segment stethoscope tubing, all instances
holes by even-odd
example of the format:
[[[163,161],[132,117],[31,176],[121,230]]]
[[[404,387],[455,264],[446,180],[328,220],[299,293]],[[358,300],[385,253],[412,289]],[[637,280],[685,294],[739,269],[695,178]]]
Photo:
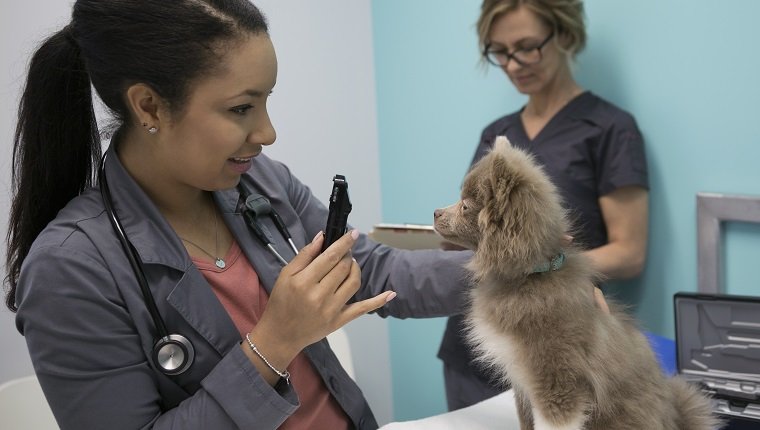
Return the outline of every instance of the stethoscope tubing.
[[[142,293],[148,311],[154,323],[157,333],[157,339],[154,343],[152,357],[153,362],[164,374],[172,376],[183,373],[193,364],[195,356],[193,345],[187,338],[179,334],[170,334],[162,317],[149,287],[142,263],[136,250],[128,238],[125,230],[114,210],[112,198],[105,171],[108,152],[106,152],[101,160],[98,175],[98,181],[102,198],[107,216],[128,260]],[[298,251],[286,226],[282,219],[264,196],[253,196],[244,188],[242,177],[238,189],[245,203],[243,214],[246,224],[284,267],[288,263],[275,248],[273,243],[269,240],[258,220],[258,210],[271,217],[279,232],[288,243],[296,256]],[[257,206],[252,206],[255,199]]]
[[[272,242],[264,232],[263,228],[259,223],[258,219],[259,215],[268,215],[271,219],[279,232],[289,245],[295,256],[299,252],[284,222],[280,216],[271,205],[268,199],[261,195],[253,195],[246,190],[243,183],[244,179],[242,178],[237,188],[240,194],[243,204],[243,216],[246,223],[251,230],[264,246],[268,248],[272,255],[284,266],[288,264],[287,260],[277,251]]]
[[[101,193],[107,214],[110,222],[120,242],[142,292],[142,294],[148,310],[154,322],[159,338],[168,338],[169,334],[165,324],[161,316],[149,287],[143,268],[136,251],[126,235],[126,233],[119,219],[114,210],[111,196],[105,172],[105,166],[108,154],[106,152],[101,161],[98,179]]]

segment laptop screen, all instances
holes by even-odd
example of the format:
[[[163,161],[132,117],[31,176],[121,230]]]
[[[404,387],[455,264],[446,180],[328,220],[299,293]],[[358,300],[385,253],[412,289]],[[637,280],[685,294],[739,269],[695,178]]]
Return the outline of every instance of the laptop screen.
[[[760,382],[760,297],[752,297],[725,295],[711,295],[687,293],[679,293],[674,296],[676,327],[676,352],[678,372],[682,374],[707,375],[712,377]]]

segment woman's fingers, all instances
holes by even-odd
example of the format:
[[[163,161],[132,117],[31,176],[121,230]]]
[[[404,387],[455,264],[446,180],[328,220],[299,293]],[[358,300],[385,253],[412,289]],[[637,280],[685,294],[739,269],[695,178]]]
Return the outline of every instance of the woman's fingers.
[[[270,296],[270,300],[259,324],[267,324],[272,327],[277,327],[278,332],[299,348],[314,342],[359,316],[379,308],[396,295],[391,292],[386,292],[370,299],[346,305],[361,287],[361,270],[356,262],[351,258],[350,251],[358,236],[358,232],[354,230],[340,238],[326,250],[320,253],[324,236],[320,233],[283,269]]]
[[[380,308],[396,297],[396,293],[392,291],[387,291],[369,299],[346,305],[344,307],[338,320],[339,326],[334,329],[336,329],[341,327],[357,318],[370,312]]]
[[[325,240],[323,232],[319,232],[310,243],[303,247],[299,253],[282,270],[281,275],[305,277],[313,280],[313,282],[319,282],[337,266],[349,252],[358,235],[358,231],[354,230],[340,238],[326,250],[322,253],[320,253],[323,241]],[[341,277],[338,275],[334,281],[340,283],[348,274],[350,268],[348,262],[344,262],[342,271],[346,273]]]
[[[325,294],[335,293],[345,285],[350,285],[355,283],[354,293],[360,287],[360,270],[357,265],[356,270],[359,274],[353,276],[355,262],[354,261],[349,254],[347,254],[319,281],[320,287],[325,289]]]
[[[361,286],[361,270],[355,260],[352,257],[348,262],[349,264],[348,269],[349,269],[345,278],[340,284],[335,291],[336,299],[339,303],[344,304],[349,301],[352,296],[358,291]]]
[[[610,310],[602,292],[598,287],[594,287],[594,297],[596,304],[596,306],[609,315],[610,311]]]
[[[294,275],[300,272],[311,264],[314,259],[318,256],[321,249],[322,242],[324,241],[324,234],[321,230],[313,239],[310,243],[303,247],[299,253],[285,266],[281,272],[281,274]]]
[[[574,239],[574,237],[566,234],[563,236],[562,243],[563,241],[563,246],[567,247],[571,245]]]
[[[350,251],[359,235],[358,230],[354,230],[345,234],[320,254],[322,239],[319,242],[319,246],[315,246],[315,243],[310,244],[309,247],[314,246],[318,255],[313,257],[313,261],[308,267],[303,270],[304,275],[308,276],[318,282],[322,281],[344,258]],[[348,269],[344,263],[343,271],[345,271],[344,277],[348,274]],[[338,283],[343,279],[337,279]]]
[[[356,261],[352,259],[351,272],[335,293],[335,301],[342,306],[339,309],[338,324],[342,326],[362,315],[366,314],[383,306],[396,297],[396,293],[392,291],[387,291],[369,299],[350,304],[346,304],[361,286],[361,270]]]

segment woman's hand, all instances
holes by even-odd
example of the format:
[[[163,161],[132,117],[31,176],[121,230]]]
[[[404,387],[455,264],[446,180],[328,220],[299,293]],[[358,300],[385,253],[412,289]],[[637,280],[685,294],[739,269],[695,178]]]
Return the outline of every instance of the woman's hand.
[[[350,250],[358,237],[358,231],[353,230],[342,237],[320,254],[324,236],[321,232],[281,271],[259,322],[249,335],[257,347],[277,369],[284,369],[303,348],[321,339],[356,318],[380,307],[395,296],[394,292],[385,292],[375,297],[351,304],[346,304],[361,286],[361,270],[351,256]],[[262,375],[269,376],[276,375],[270,371],[262,370]],[[248,353],[258,367],[258,358]]]
[[[606,313],[610,315],[610,310],[604,297],[603,293],[598,287],[594,287],[594,298],[596,306]]]

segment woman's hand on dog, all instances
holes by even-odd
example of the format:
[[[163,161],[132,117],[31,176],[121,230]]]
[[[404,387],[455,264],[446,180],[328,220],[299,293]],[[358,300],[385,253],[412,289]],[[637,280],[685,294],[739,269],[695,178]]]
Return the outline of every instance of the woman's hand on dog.
[[[596,306],[606,313],[609,314],[610,310],[602,292],[598,287],[594,287],[594,297],[596,304]]]
[[[594,286],[594,299],[596,303],[596,306],[606,313],[610,315],[610,310],[602,292],[600,288]],[[569,246],[573,240],[573,236],[566,235],[564,236],[565,246]]]

